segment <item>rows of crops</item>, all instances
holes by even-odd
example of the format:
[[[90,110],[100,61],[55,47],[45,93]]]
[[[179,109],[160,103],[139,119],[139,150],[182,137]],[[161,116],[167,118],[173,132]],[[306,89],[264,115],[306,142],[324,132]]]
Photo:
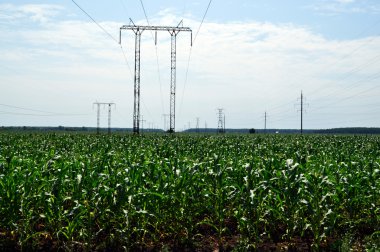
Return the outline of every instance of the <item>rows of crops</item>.
[[[1,133],[0,138],[0,250],[13,248],[20,249],[26,248],[43,249],[50,248],[75,250],[168,249],[210,250],[215,249],[269,249],[276,244],[320,250],[325,249],[334,250],[356,246],[379,249],[380,221],[380,138],[372,136],[215,136],[176,136],[148,135],[140,136],[65,134],[29,134]]]

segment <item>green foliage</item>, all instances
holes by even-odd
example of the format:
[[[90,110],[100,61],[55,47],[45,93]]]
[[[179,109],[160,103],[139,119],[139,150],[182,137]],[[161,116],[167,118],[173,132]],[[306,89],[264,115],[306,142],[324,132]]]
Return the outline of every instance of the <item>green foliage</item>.
[[[50,134],[7,134],[0,134],[0,248],[16,245],[18,249],[27,248],[44,249],[44,246],[72,250],[136,249],[147,248],[167,249],[204,247],[227,249],[231,246],[247,249],[255,249],[266,243],[287,242],[291,244],[293,240],[299,238],[309,241],[310,249],[318,250],[329,245],[329,240],[342,240],[339,248],[352,246],[347,237],[363,238],[366,247],[378,249],[380,218],[380,138],[363,136],[288,136],[270,135],[194,136],[152,135],[134,136],[130,135]]]

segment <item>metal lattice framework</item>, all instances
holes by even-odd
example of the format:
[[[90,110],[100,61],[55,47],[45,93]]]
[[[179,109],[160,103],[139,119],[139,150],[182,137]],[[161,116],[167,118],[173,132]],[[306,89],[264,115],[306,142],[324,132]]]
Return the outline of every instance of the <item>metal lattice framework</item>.
[[[217,132],[220,133],[225,133],[225,117],[223,113],[224,108],[219,108],[217,109],[218,111],[218,128]]]
[[[108,108],[108,132],[110,135],[111,131],[111,110],[112,106],[116,106],[115,103],[110,103],[98,102],[94,102],[93,105],[97,105],[97,134],[101,133],[100,132],[100,107],[101,105],[106,106],[107,104]]]
[[[171,72],[170,95],[170,127],[169,132],[175,132],[175,105],[176,83],[176,40],[178,33],[182,31],[191,32],[191,42],[192,40],[192,30],[188,27],[179,26],[182,24],[182,20],[177,27],[165,26],[151,26],[135,25],[131,19],[132,25],[123,25],[120,29],[120,36],[119,43],[121,43],[121,30],[132,30],[135,34],[135,62],[134,85],[134,103],[133,126],[133,132],[139,134],[140,112],[140,73],[141,37],[142,32],[146,30],[155,31],[155,44],[157,44],[157,31],[168,31],[171,36]]]

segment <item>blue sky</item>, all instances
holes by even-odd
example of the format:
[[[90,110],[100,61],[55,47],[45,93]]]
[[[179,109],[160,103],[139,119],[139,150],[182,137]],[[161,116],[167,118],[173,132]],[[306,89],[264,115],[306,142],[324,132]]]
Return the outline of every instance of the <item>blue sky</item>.
[[[221,107],[225,109],[227,127],[242,128],[252,127],[261,129],[264,125],[264,111],[268,113],[268,128],[299,128],[299,115],[297,104],[302,89],[306,100],[305,128],[324,128],[357,126],[380,127],[380,82],[380,2],[373,0],[313,0],[309,1],[291,0],[287,1],[273,0],[213,0],[202,27],[199,26],[209,1],[168,0],[162,1],[144,0],[144,6],[151,25],[177,25],[180,20],[193,29],[193,36],[201,28],[191,49],[189,34],[183,33],[178,34],[177,59],[177,112],[176,129],[180,131],[188,126],[195,127],[196,117],[200,118],[201,126],[217,127],[216,109]],[[123,32],[122,48],[96,25],[71,1],[0,1],[0,109],[0,125],[35,126],[96,126],[96,111],[92,104],[96,101],[117,103],[111,119],[114,127],[132,127],[133,96],[134,37],[132,33]],[[158,33],[158,46],[154,45],[151,32],[144,32],[142,39],[141,91],[142,98],[141,113],[146,121],[144,126],[164,127],[162,114],[169,113],[170,61],[170,35],[163,33]],[[103,26],[111,36],[118,40],[120,25],[128,24],[131,17],[136,24],[147,24],[140,0],[85,1],[77,0],[78,4]],[[101,126],[107,127],[106,109],[101,110]]]

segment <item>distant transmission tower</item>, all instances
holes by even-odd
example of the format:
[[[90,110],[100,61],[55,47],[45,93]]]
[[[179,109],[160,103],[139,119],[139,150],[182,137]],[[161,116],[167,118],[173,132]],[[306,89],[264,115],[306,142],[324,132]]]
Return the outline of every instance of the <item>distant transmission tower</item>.
[[[131,25],[125,25],[120,28],[120,33],[119,42],[121,45],[121,30],[132,30],[135,34],[135,66],[134,89],[134,103],[133,126],[133,132],[138,134],[139,132],[140,103],[140,52],[141,36],[142,32],[146,30],[155,31],[155,44],[157,44],[157,31],[168,31],[171,36],[171,70],[170,103],[170,127],[169,132],[174,133],[175,129],[175,105],[176,83],[176,39],[179,32],[184,31],[191,32],[191,47],[192,45],[192,31],[190,28],[181,26],[179,25],[183,25],[182,20],[176,27],[164,26],[145,26],[135,25],[130,18]]]
[[[95,102],[92,104],[97,105],[97,134],[101,133],[100,132],[100,107],[101,105],[106,106],[107,104],[108,108],[108,132],[110,135],[111,131],[111,110],[113,105],[116,106],[115,103],[107,103],[99,102]]]
[[[264,132],[266,135],[267,131],[267,112],[265,112],[264,118],[265,116],[264,123]]]
[[[115,108],[117,106],[113,103],[108,103],[108,134],[111,134],[111,113],[112,107],[114,104]]]
[[[309,105],[304,103],[304,98],[303,93],[301,90],[301,95],[299,99],[300,99],[300,110],[297,111],[299,111],[301,115],[300,120],[300,129],[302,135],[303,133],[303,114],[305,111],[305,105]]]
[[[218,127],[217,132],[220,133],[225,133],[225,117],[223,111],[225,109],[221,108],[216,109],[218,110]]]

